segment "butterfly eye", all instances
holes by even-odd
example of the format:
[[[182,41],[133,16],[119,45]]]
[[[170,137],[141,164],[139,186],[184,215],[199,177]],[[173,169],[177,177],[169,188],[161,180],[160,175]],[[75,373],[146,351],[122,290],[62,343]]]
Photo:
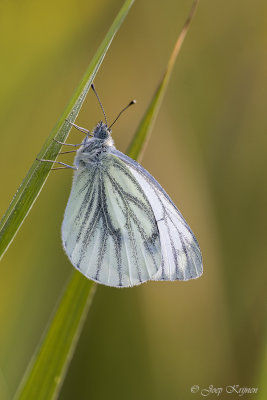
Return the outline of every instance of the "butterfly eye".
[[[103,129],[100,130],[102,131],[100,131],[98,136],[100,139],[104,139],[103,140],[108,138],[109,134],[107,130]]]

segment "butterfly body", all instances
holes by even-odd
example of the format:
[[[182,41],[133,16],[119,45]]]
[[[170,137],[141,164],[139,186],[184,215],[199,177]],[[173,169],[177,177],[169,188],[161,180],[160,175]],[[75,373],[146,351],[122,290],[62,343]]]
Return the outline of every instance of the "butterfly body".
[[[87,164],[97,164],[101,163],[102,159],[111,147],[114,147],[114,143],[109,130],[108,129],[107,125],[100,121],[93,132],[94,132],[94,136],[91,138],[87,137],[85,138],[81,147],[77,152],[74,163],[78,169],[80,166],[80,162]]]
[[[93,138],[86,137],[81,147],[77,152],[74,163],[77,169],[74,174],[72,189],[66,209],[62,226],[62,237],[64,249],[73,265],[88,278],[100,283],[117,287],[127,287],[136,285],[149,280],[185,280],[198,277],[202,272],[202,262],[200,250],[196,239],[191,230],[172,201],[156,180],[139,164],[122,153],[115,148],[111,133],[106,124],[100,122],[93,132]]]

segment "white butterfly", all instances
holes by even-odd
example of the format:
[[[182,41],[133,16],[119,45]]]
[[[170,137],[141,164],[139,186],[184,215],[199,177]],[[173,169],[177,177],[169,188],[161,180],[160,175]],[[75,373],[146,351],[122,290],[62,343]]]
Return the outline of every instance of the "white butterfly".
[[[72,189],[65,212],[62,228],[62,237],[64,249],[74,267],[88,278],[102,284],[117,287],[127,287],[137,285],[149,280],[159,281],[186,280],[199,277],[203,273],[201,252],[195,236],[179,211],[162,187],[141,165],[116,149],[112,140],[110,128],[101,121],[94,130],[90,139],[87,130],[83,130],[87,135],[77,153],[74,162],[77,169],[74,174]]]

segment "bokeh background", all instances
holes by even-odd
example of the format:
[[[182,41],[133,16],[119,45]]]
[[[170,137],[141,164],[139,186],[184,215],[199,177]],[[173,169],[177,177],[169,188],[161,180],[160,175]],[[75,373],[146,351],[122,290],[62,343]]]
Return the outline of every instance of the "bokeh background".
[[[200,394],[192,394],[190,388],[194,385],[204,388],[237,385],[260,388],[266,332],[266,276],[267,187],[266,182],[267,120],[266,105],[267,33],[266,29],[267,5],[266,0],[239,0],[232,2],[207,0],[201,2],[181,52],[142,164],[155,176],[177,204],[197,236],[203,253],[204,273],[203,278],[190,282],[148,283],[135,288],[121,290],[99,286],[60,396],[61,400],[84,399],[166,399],[170,400],[203,398]],[[40,2],[26,0],[22,2],[1,1],[0,6],[0,87],[1,154],[0,159],[1,190],[0,213],[4,213],[11,199],[63,109],[123,2],[119,1],[50,0]],[[60,227],[72,180],[72,171],[58,171],[51,174],[36,203],[1,263],[0,296],[0,399],[11,399],[72,270],[71,266],[61,247]],[[191,0],[145,1],[137,0],[116,37],[94,82],[110,121],[132,97],[137,99],[137,105],[128,111],[114,127],[113,134],[117,147],[125,151],[162,74],[177,36],[191,7]],[[89,94],[77,122],[90,129],[103,117],[93,93]],[[72,131],[68,143],[79,143],[80,133]]]

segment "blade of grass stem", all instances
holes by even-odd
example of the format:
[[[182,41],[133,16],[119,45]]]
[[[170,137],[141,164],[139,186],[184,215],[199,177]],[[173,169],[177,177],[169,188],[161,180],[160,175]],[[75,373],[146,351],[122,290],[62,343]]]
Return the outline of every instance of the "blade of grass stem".
[[[128,155],[133,158],[136,158],[138,153],[140,159],[141,158],[145,150],[147,144],[149,140],[152,129],[161,104],[170,79],[171,74],[177,57],[179,53],[184,40],[189,28],[191,22],[196,10],[199,0],[194,0],[190,13],[178,37],[168,63],[164,74],[154,94],[141,122],[133,139],[129,147],[128,151]]]
[[[79,338],[96,288],[96,284],[82,276],[79,272],[73,271],[71,278],[57,307],[53,318],[48,327],[41,342],[41,346],[33,357],[25,373],[22,381],[14,398],[20,400],[24,399],[47,400],[56,399],[58,396]]]
[[[96,284],[86,279],[79,272],[74,271],[51,321],[46,331],[39,347],[34,355],[15,396],[16,399],[25,399],[48,400],[57,398],[82,329],[86,317],[96,288]],[[54,128],[38,157],[42,158],[45,154],[46,158],[55,159],[61,147],[53,143],[53,137],[60,141],[64,141],[68,134],[70,126],[64,122],[66,117],[73,123],[79,111],[92,82],[114,36],[134,1],[135,0],[127,0],[124,4],[112,25],[93,60],[89,66],[85,75],[64,112],[57,125],[60,129]],[[50,145],[54,145],[56,148],[54,155],[46,152]],[[41,190],[51,166],[48,166],[48,171],[44,178],[39,191]],[[44,167],[38,163],[37,168]]]

